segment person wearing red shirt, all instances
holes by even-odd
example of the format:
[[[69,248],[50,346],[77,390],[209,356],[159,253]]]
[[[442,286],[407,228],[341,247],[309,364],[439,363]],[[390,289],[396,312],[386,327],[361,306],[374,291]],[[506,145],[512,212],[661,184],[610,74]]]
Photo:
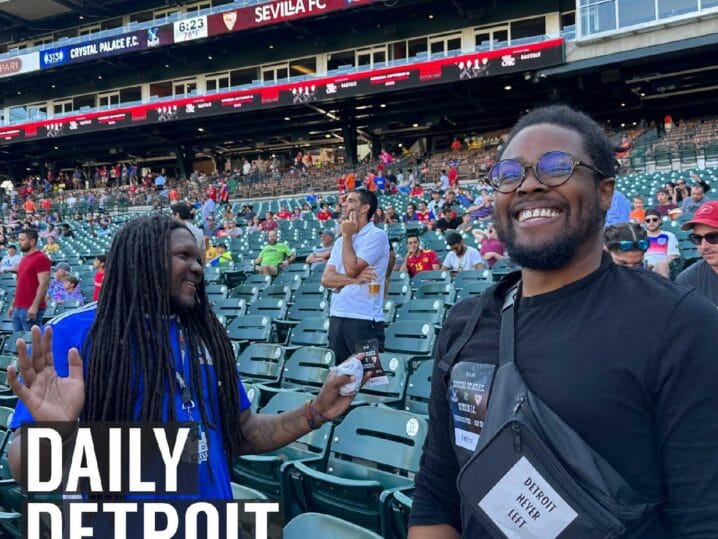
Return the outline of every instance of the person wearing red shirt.
[[[46,305],[45,300],[50,280],[51,260],[37,247],[38,239],[38,230],[26,228],[18,236],[18,244],[24,255],[18,266],[16,291],[15,296],[8,310],[8,314],[12,321],[14,331],[29,331],[33,325],[41,325]]]
[[[276,217],[279,219],[290,219],[292,214],[291,213],[286,206],[283,205],[279,211],[277,212]]]
[[[94,276],[94,280],[93,301],[98,301],[101,289],[105,274],[106,255],[99,255],[94,259],[93,265],[96,271]]]
[[[265,219],[259,224],[260,228],[263,232],[267,232],[271,230],[278,230],[278,224],[274,217],[273,212],[267,212]]]
[[[458,137],[455,137],[451,145],[451,149],[452,151],[457,152],[461,150],[462,144]]]
[[[342,194],[347,191],[346,190],[346,175],[342,174],[339,178],[337,182],[338,190],[340,194]]]
[[[418,184],[411,189],[410,195],[412,197],[419,197],[424,196],[424,190],[422,186]]]
[[[332,213],[329,209],[326,203],[322,203],[320,211],[317,214],[317,220],[322,221],[322,222],[332,218]]]
[[[40,205],[42,209],[46,212],[50,211],[52,207],[52,201],[48,198],[44,197],[46,198],[41,199]]]
[[[425,202],[421,201],[418,205],[418,209],[416,213],[417,217],[417,220],[421,222],[426,224],[434,220],[435,218],[434,214],[428,209]]]
[[[407,238],[407,254],[400,267],[400,271],[408,273],[410,277],[414,277],[418,273],[425,271],[440,270],[440,261],[436,253],[430,249],[422,249],[418,235],[409,235]]]
[[[458,174],[456,167],[452,166],[449,169],[448,175],[449,183],[450,187],[456,187],[459,185]]]
[[[211,184],[207,191],[207,196],[213,200],[213,201],[217,202],[217,196],[218,194],[216,186],[212,185]]]
[[[23,208],[27,214],[31,214],[35,213],[36,209],[34,202],[29,196],[26,201],[23,204]]]

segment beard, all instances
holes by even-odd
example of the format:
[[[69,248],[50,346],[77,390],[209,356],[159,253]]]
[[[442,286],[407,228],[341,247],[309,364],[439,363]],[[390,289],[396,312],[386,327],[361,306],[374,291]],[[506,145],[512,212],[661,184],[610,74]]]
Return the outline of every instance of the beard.
[[[604,213],[600,206],[598,193],[587,208],[579,207],[578,213],[579,217],[578,221],[574,226],[569,223],[571,213],[567,207],[563,214],[564,225],[559,233],[539,245],[527,245],[517,242],[513,220],[508,215],[497,216],[494,223],[499,240],[503,243],[510,259],[523,268],[540,271],[551,271],[560,269],[568,265],[574,258],[579,249],[589,237],[600,232],[603,224]]]

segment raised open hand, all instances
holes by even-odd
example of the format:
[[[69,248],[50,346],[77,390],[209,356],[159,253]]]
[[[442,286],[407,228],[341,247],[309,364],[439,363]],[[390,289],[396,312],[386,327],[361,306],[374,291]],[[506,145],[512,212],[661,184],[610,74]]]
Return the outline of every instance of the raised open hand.
[[[48,325],[43,334],[38,326],[32,326],[32,347],[30,357],[25,341],[18,338],[17,345],[22,382],[18,377],[17,369],[13,366],[8,367],[8,382],[13,391],[28,409],[35,421],[73,421],[78,418],[84,404],[85,392],[82,360],[76,348],[71,348],[68,355],[69,377],[59,377],[54,367],[52,344],[52,328]]]

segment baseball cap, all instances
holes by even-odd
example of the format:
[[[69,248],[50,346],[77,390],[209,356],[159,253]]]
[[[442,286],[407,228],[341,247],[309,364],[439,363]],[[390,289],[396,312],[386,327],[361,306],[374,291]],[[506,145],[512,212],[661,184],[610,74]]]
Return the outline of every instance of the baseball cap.
[[[718,228],[718,201],[711,201],[703,204],[697,209],[692,219],[682,225],[682,230],[689,230],[696,224],[703,224],[711,227]]]
[[[59,262],[55,267],[56,271],[57,269],[61,269],[67,271],[71,271],[71,267],[68,263],[64,262]]]
[[[327,235],[334,239],[335,237],[335,233],[330,229],[326,229],[321,232],[321,235]]]

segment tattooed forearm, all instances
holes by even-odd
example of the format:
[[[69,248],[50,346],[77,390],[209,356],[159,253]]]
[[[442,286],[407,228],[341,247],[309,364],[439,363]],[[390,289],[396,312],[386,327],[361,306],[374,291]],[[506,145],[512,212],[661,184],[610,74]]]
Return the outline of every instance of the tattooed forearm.
[[[296,410],[274,415],[251,414],[242,425],[242,436],[241,453],[246,454],[254,454],[268,452],[288,444],[305,434],[310,430],[301,408]]]

